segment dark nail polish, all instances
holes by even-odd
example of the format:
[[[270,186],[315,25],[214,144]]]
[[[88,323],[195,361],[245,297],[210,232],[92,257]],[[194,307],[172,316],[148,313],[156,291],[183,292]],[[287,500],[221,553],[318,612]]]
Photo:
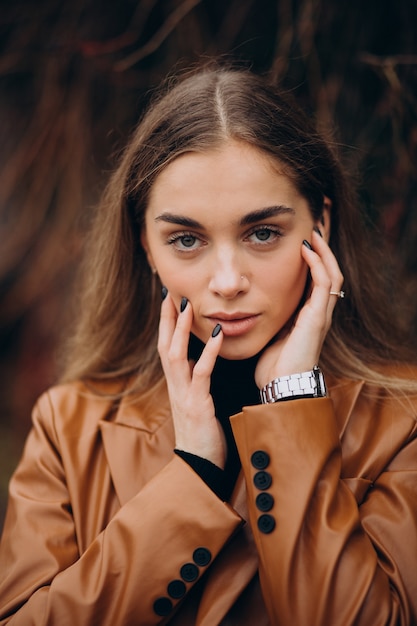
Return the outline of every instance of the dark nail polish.
[[[303,245],[304,245],[310,250],[312,250],[312,246],[311,245],[307,240],[303,240]]]
[[[212,336],[213,338],[215,337],[219,334],[222,329],[222,327],[220,323],[217,323],[212,332]]]
[[[184,296],[181,300],[180,309],[181,314],[185,309],[187,305],[188,301],[189,300],[185,297]]]
[[[168,289],[164,286],[162,286],[162,293],[161,291],[162,300],[165,300],[166,296],[167,298],[168,293]]]
[[[321,237],[323,237],[322,233],[318,227],[316,226],[314,226],[313,230]]]

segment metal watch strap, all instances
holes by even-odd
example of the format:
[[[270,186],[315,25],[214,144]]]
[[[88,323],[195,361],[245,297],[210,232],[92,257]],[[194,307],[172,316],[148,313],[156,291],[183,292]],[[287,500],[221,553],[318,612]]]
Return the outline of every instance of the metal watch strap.
[[[312,398],[325,397],[327,393],[324,378],[320,368],[316,365],[312,370],[300,373],[280,377],[273,380],[263,387],[260,392],[262,403],[272,403],[283,400],[303,398]]]

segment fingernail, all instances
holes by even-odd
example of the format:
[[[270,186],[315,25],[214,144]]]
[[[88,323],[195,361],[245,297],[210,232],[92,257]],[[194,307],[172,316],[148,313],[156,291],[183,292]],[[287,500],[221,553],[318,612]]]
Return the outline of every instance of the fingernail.
[[[220,332],[222,329],[222,327],[220,323],[217,323],[212,332],[212,336],[213,338],[217,336]]]
[[[166,296],[167,298],[168,293],[168,289],[164,286],[162,286],[161,297],[162,295],[162,300],[165,300]]]
[[[187,305],[188,301],[189,300],[185,297],[184,296],[181,300],[180,309],[181,314],[185,309]]]
[[[313,230],[321,237],[323,237],[322,233],[318,227],[316,226],[314,226]]]
[[[310,250],[312,250],[312,246],[311,245],[307,240],[303,240],[303,245],[307,247]]]

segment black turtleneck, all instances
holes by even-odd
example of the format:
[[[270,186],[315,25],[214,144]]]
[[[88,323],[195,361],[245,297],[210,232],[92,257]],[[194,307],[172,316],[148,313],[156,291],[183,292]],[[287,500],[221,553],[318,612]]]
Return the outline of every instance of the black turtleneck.
[[[230,496],[240,469],[240,461],[229,419],[232,415],[240,412],[244,406],[252,405],[260,403],[259,390],[254,381],[254,373],[259,354],[249,359],[232,361],[218,357],[211,378],[211,393],[215,406],[216,416],[223,428],[227,444],[227,456],[225,468],[222,470],[207,460],[187,452],[175,450],[177,454],[191,466],[214,492],[223,500],[227,500]],[[203,343],[192,334],[189,346],[189,358],[197,361],[204,347]]]

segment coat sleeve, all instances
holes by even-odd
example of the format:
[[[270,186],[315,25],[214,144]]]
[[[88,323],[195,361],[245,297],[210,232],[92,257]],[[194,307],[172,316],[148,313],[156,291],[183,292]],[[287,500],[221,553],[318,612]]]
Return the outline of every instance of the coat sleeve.
[[[61,626],[99,626],[152,625],[166,621],[240,525],[243,520],[230,506],[219,499],[183,460],[176,456],[112,517],[108,524],[83,553],[79,552],[71,504],[52,417],[41,413],[39,404],[34,413],[34,423],[21,461],[10,484],[9,501],[0,552],[0,624],[14,626],[55,624]],[[95,515],[86,503],[86,515]]]
[[[302,399],[245,408],[241,414],[232,417],[232,426],[242,462],[247,488],[249,516],[260,560],[260,580],[271,624],[301,626],[357,626],[416,625],[417,619],[417,427],[410,425],[410,435],[390,463],[373,483],[369,482],[368,492],[361,506],[341,476],[342,453],[331,399]]]

